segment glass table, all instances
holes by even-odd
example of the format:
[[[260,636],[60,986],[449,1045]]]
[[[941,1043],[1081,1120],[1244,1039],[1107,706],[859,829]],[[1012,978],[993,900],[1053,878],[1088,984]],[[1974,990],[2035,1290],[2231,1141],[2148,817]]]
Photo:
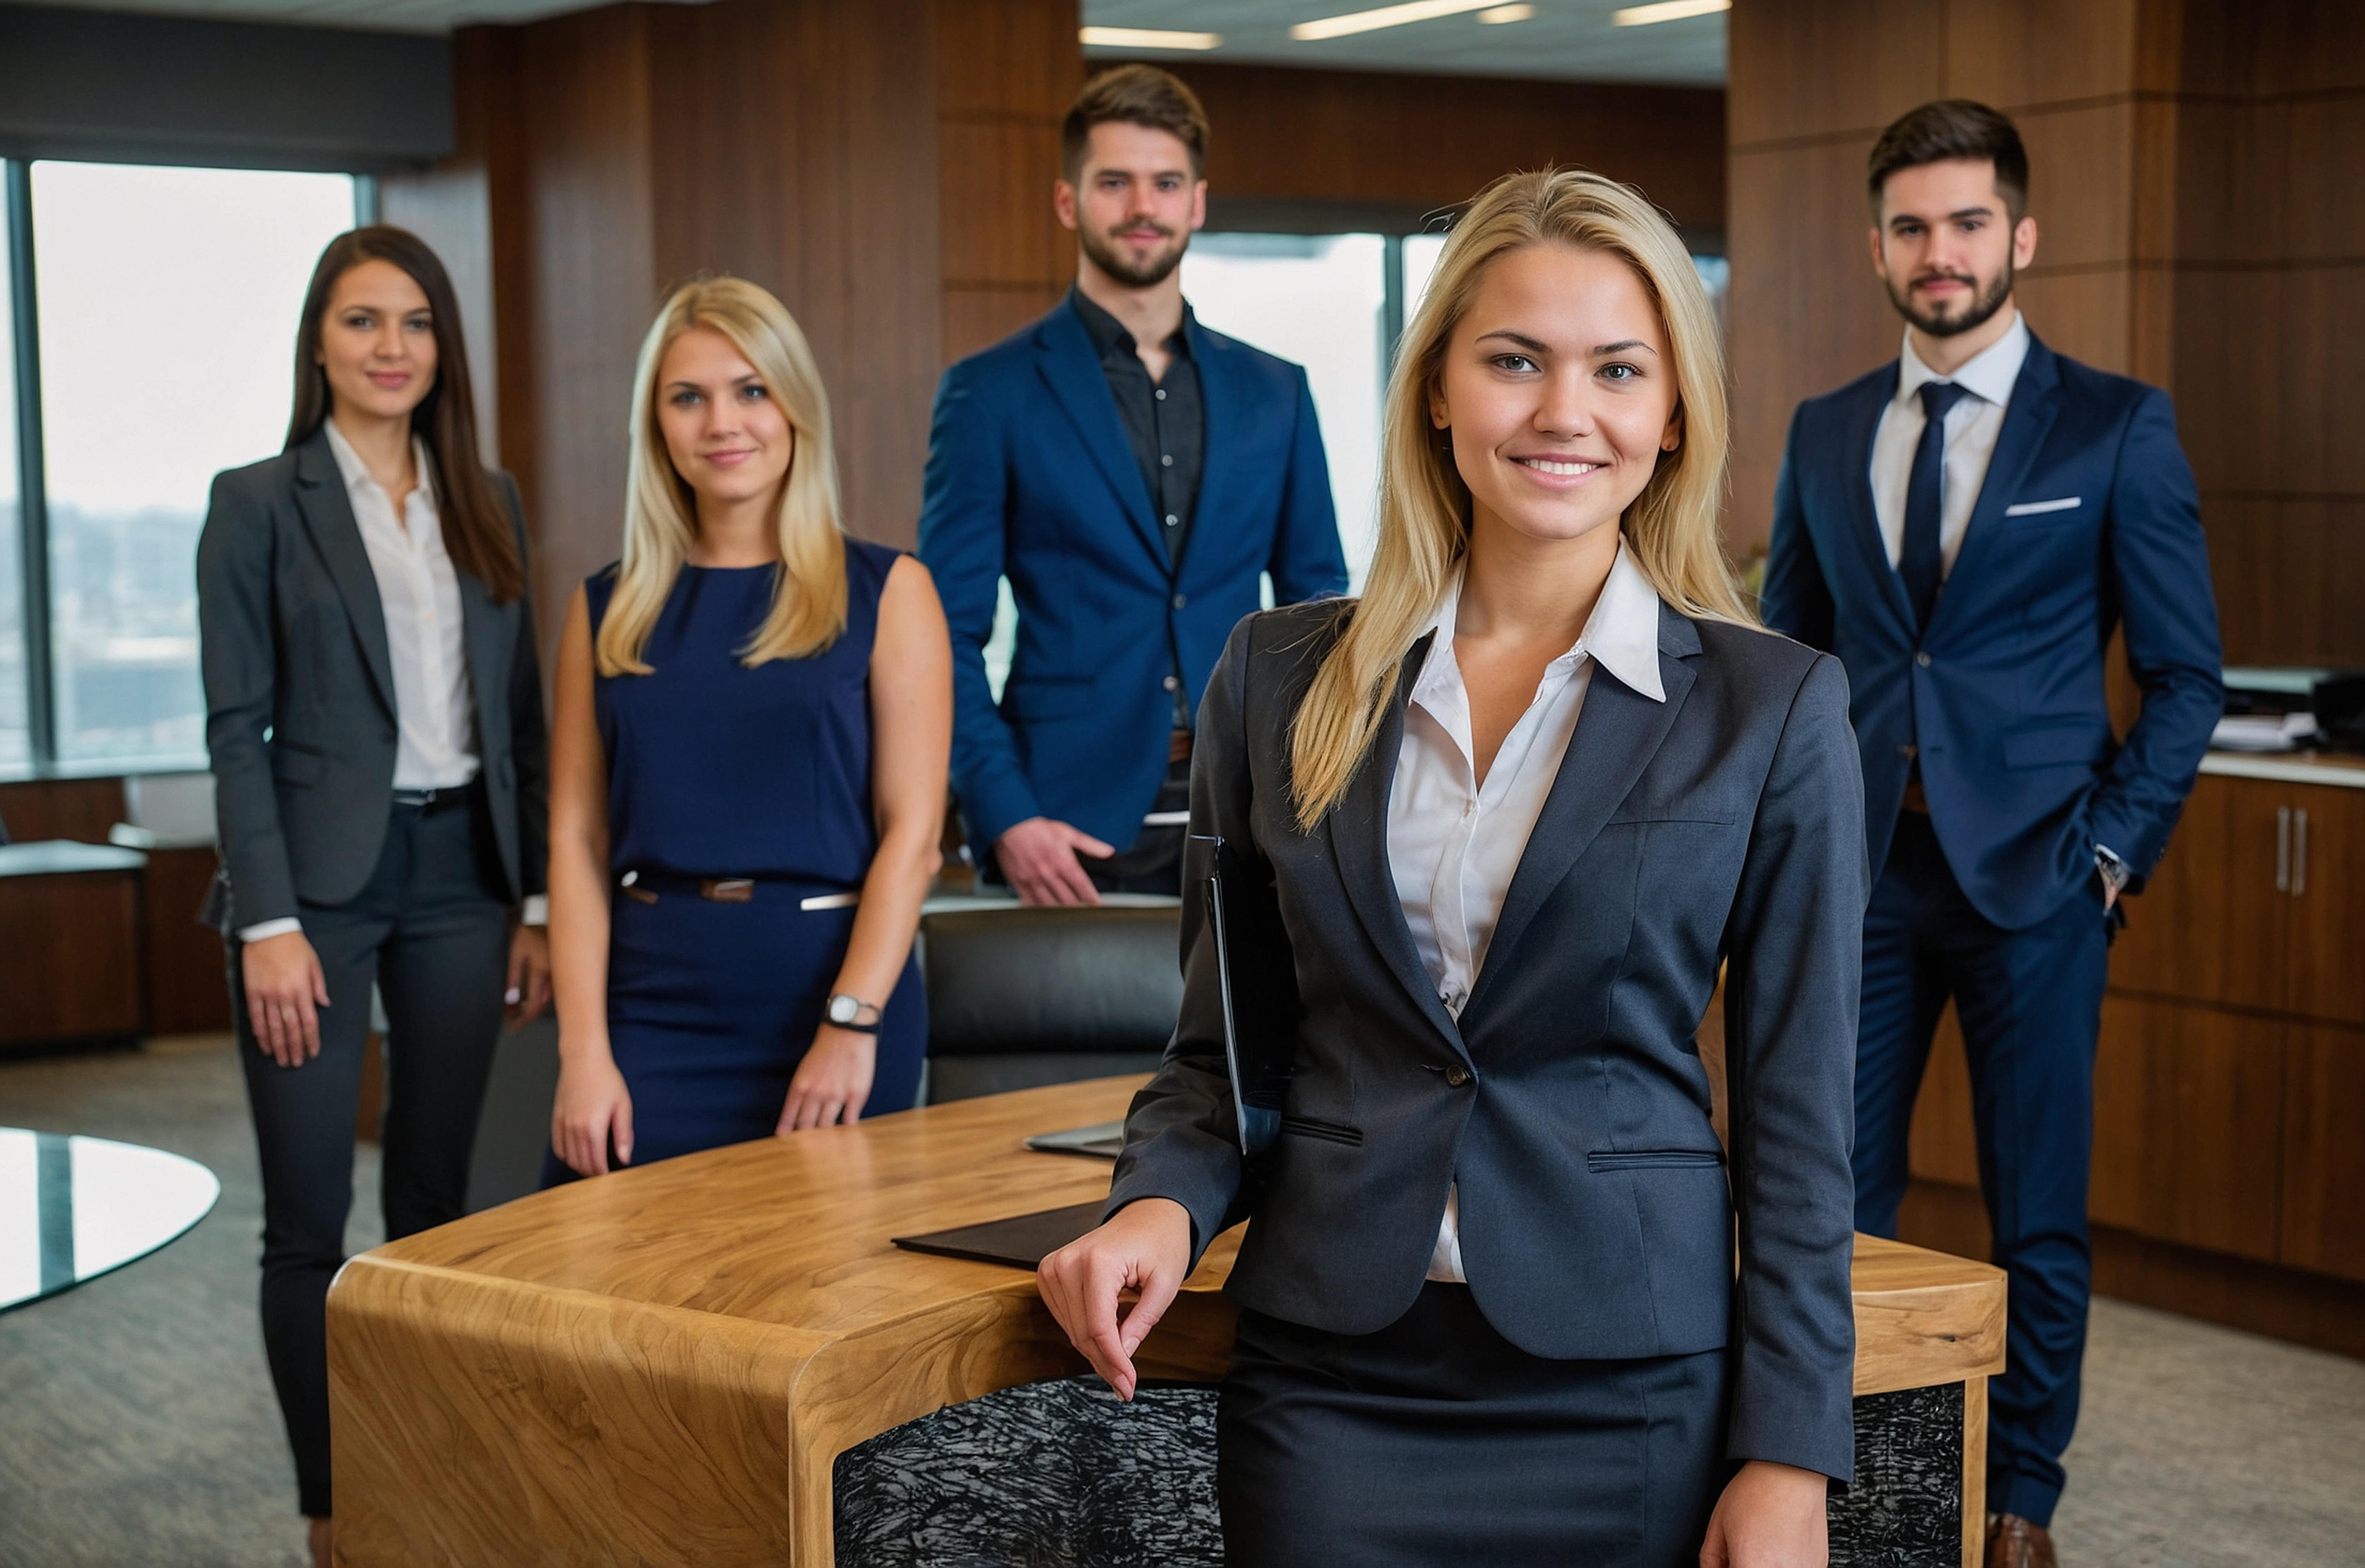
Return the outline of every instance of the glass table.
[[[59,1293],[145,1256],[185,1234],[209,1212],[219,1195],[220,1182],[209,1170],[196,1161],[160,1149],[86,1137],[0,1127],[0,1314]]]

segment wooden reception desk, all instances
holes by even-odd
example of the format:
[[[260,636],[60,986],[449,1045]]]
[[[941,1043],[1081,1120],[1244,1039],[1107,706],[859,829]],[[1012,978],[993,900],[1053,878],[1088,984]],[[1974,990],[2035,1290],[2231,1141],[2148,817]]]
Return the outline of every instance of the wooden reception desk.
[[[1104,1162],[1025,1151],[1025,1136],[1119,1117],[1139,1079],[1110,1079],[930,1107],[866,1124],[715,1150],[529,1197],[355,1258],[338,1276],[328,1304],[339,1560],[349,1564],[833,1563],[833,1462],[842,1450],[951,1403],[1083,1371],[1024,1271],[897,1250],[888,1238],[1091,1200],[1108,1187]],[[1859,1237],[1855,1267],[1858,1394],[1963,1383],[1964,1563],[1975,1566],[1984,1458],[1985,1377],[2003,1366],[2003,1277],[1992,1267]],[[1221,1294],[1238,1232],[1218,1238],[1141,1353],[1147,1377],[1214,1381],[1227,1362],[1233,1311]]]

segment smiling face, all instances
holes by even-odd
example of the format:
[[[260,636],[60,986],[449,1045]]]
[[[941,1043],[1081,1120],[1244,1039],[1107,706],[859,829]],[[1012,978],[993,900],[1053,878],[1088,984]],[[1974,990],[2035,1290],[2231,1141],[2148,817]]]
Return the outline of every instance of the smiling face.
[[[659,426],[675,470],[702,501],[729,505],[776,493],[787,479],[795,452],[795,431],[761,375],[730,339],[711,328],[692,327],[669,343],[659,364],[656,391]]]
[[[1062,179],[1055,188],[1055,210],[1064,227],[1076,230],[1085,257],[1115,282],[1131,288],[1149,288],[1163,282],[1180,263],[1192,235],[1205,221],[1205,183],[1194,174],[1189,145],[1172,132],[1124,121],[1110,121],[1093,126],[1074,184]]]
[[[1988,159],[1952,159],[1898,170],[1882,185],[1880,219],[1872,235],[1872,256],[1894,307],[1911,324],[1936,339],[1972,331],[1993,318],[2011,297],[2016,272],[2030,264],[2036,246],[2036,226],[2034,218],[2012,218],[2005,197],[1996,185],[1994,163]]]
[[[1503,527],[1538,542],[1575,541],[1617,522],[1651,478],[1662,453],[1674,451],[1681,440],[1676,370],[1661,315],[1633,268],[1613,253],[1544,242],[1514,251],[1488,265],[1471,305],[1452,330],[1429,402],[1432,424],[1449,432],[1455,465],[1473,495],[1473,533]]]
[[[332,410],[371,419],[406,420],[435,385],[439,355],[428,297],[410,274],[391,262],[373,259],[348,269],[334,282],[321,322],[317,357],[325,373],[332,398]]]

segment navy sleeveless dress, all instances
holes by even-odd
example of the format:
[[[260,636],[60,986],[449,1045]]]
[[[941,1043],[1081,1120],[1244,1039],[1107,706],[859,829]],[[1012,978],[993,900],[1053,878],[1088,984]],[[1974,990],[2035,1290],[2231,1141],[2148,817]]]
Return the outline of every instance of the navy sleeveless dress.
[[[869,671],[881,594],[898,551],[847,539],[848,619],[844,635],[820,655],[744,666],[737,656],[769,611],[777,567],[683,568],[643,654],[653,673],[595,679],[595,707],[610,776],[609,817],[614,877],[607,1002],[611,1049],[633,1097],[633,1165],[770,1135],[844,959],[857,911],[841,897],[859,890],[878,845],[872,804]],[[915,1099],[926,1040],[925,997],[912,960],[883,1007],[873,1088],[863,1117],[910,1108]],[[617,580],[613,566],[586,582],[595,637]],[[700,894],[701,879],[750,879],[746,902],[714,902]],[[566,1168],[552,1155],[544,1180],[565,1180]]]

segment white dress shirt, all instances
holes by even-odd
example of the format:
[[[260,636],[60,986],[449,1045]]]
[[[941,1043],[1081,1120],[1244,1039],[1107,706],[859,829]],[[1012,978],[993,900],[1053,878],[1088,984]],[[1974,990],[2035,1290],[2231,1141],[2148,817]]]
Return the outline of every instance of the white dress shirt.
[[[1900,353],[1898,391],[1883,411],[1871,450],[1870,478],[1877,519],[1892,568],[1900,561],[1911,467],[1927,420],[1918,392],[1926,382],[1951,381],[1969,392],[1946,413],[1941,495],[1940,540],[1942,575],[1951,573],[1999,438],[2010,398],[2027,353],[2031,336],[2017,310],[2005,335],[1946,377],[1928,368],[1915,353],[1909,330]]]
[[[398,518],[391,499],[331,419],[323,427],[366,552],[380,599],[394,683],[398,743],[392,787],[402,791],[455,789],[470,784],[479,769],[475,734],[475,709],[465,656],[464,628],[456,574],[444,544],[432,482],[432,466],[424,442],[413,441],[417,481]],[[248,943],[302,928],[292,916],[241,929],[240,937]],[[529,899],[528,924],[543,910]]]
[[[1468,695],[1453,648],[1461,581],[1449,591],[1430,628],[1436,637],[1410,693],[1389,804],[1387,846],[1394,880],[1416,947],[1443,1004],[1458,1018],[1468,999],[1527,842],[1561,768],[1597,664],[1630,689],[1655,701],[1664,701],[1658,660],[1659,598],[1622,544],[1580,639],[1548,666],[1530,703],[1506,737],[1482,783],[1476,777]],[[1451,1282],[1465,1280],[1458,1242],[1458,1188],[1452,1189],[1427,1278]]]

